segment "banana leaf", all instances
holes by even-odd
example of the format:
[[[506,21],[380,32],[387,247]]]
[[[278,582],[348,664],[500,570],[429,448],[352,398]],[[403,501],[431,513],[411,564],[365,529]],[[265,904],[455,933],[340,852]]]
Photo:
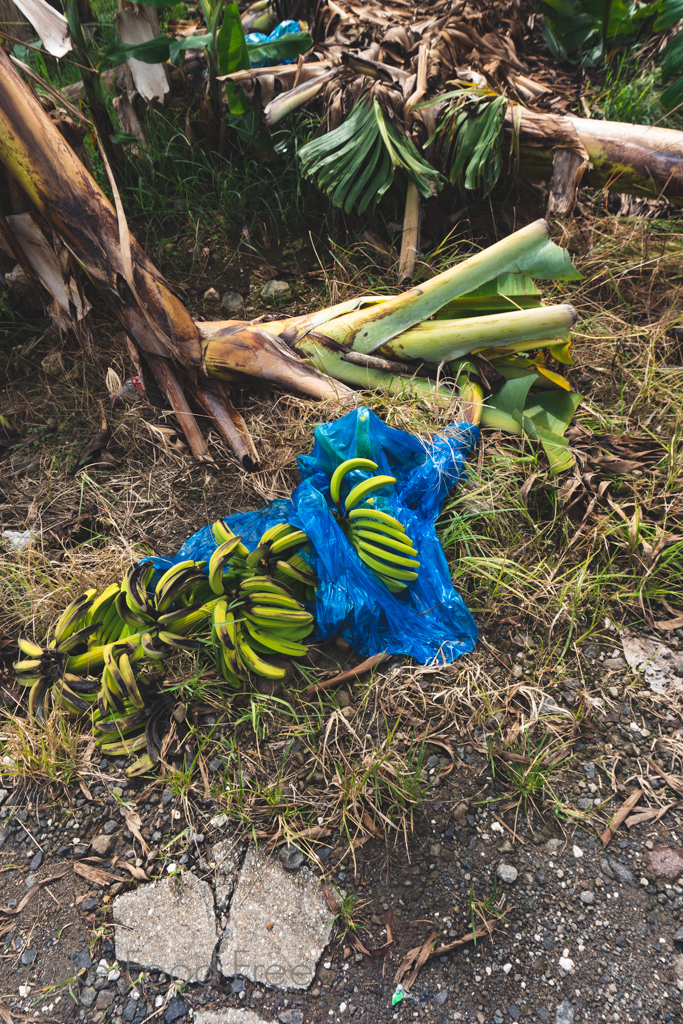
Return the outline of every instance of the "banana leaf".
[[[360,214],[371,204],[376,205],[393,182],[396,168],[401,169],[425,197],[436,193],[442,181],[441,175],[420,156],[411,140],[385,117],[377,100],[366,96],[360,99],[347,119],[336,129],[306,144],[298,153],[304,175],[316,179],[317,187],[329,195],[333,203],[349,213],[355,206]]]
[[[582,400],[582,396],[576,393],[568,393],[561,390],[537,393],[530,397],[529,391],[538,378],[535,374],[507,381],[500,391],[490,397],[487,404],[491,408],[508,415],[533,439],[541,442],[549,462],[551,476],[570,469],[574,459],[564,435],[578,406]]]
[[[501,274],[493,280],[486,282],[477,289],[449,302],[435,314],[435,319],[453,319],[532,308],[542,305],[542,295],[532,278],[522,273]]]

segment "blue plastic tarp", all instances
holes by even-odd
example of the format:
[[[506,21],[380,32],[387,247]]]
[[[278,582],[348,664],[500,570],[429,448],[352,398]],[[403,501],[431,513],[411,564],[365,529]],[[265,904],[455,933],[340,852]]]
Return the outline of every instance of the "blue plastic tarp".
[[[479,428],[467,423],[450,425],[426,444],[408,433],[387,426],[376,414],[362,406],[334,422],[318,426],[312,452],[297,459],[303,481],[288,499],[275,500],[259,511],[235,514],[225,520],[251,550],[256,547],[262,532],[279,522],[289,522],[307,532],[312,550],[310,561],[319,578],[315,601],[316,629],[311,642],[343,636],[360,656],[368,656],[382,652],[411,656],[420,663],[451,662],[474,648],[479,631],[461,596],[453,588],[448,565],[434,526],[448,492],[464,477],[467,454],[479,438]],[[330,476],[341,462],[354,457],[370,458],[378,464],[378,473],[396,477],[396,487],[386,489],[387,498],[374,497],[373,504],[399,519],[418,550],[420,562],[418,577],[402,594],[393,595],[358,557],[333,515],[329,487]],[[188,538],[174,559],[153,559],[161,571],[180,559],[208,560],[216,545],[210,525]],[[357,470],[344,479],[349,488],[369,475]]]

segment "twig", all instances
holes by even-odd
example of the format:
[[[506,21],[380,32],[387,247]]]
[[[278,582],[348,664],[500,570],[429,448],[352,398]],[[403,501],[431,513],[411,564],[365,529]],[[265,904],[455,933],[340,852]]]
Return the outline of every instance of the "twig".
[[[387,652],[373,655],[354,668],[346,670],[330,678],[311,685],[304,691],[306,696],[312,696],[329,688],[352,679],[356,679],[373,669],[388,657]]]
[[[635,789],[614,815],[601,837],[602,844],[606,847],[622,823],[627,817],[632,809],[636,805],[643,795],[643,790]]]

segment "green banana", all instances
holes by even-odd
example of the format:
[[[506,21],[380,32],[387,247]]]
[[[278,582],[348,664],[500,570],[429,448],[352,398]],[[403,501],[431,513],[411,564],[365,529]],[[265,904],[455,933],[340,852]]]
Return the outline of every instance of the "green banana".
[[[348,512],[348,518],[353,521],[360,519],[374,519],[384,523],[401,532],[405,533],[405,527],[396,519],[387,513],[381,510],[368,507],[362,507],[360,508],[355,508]]]
[[[400,540],[393,535],[385,534],[363,529],[355,529],[351,532],[355,538],[370,543],[383,545],[400,553],[418,555],[409,538],[404,534],[400,535]]]
[[[260,629],[247,618],[245,624],[247,629],[253,641],[257,642],[269,651],[292,657],[296,657],[305,656],[308,652],[308,646],[295,642],[282,637],[278,637],[267,631]]]
[[[79,623],[83,620],[89,609],[97,592],[95,589],[89,589],[69,604],[59,617],[53,631],[54,638],[56,645],[69,638]]]
[[[377,560],[368,553],[364,551],[358,551],[359,557],[380,576],[387,576],[393,580],[400,581],[411,582],[418,578],[418,574],[412,571],[400,569]]]
[[[356,540],[355,546],[356,550],[366,552],[375,557],[383,559],[399,566],[404,566],[408,568],[419,568],[420,564],[419,560],[407,558],[394,552],[379,548],[362,540]]]
[[[37,644],[33,641],[29,640],[26,636],[20,635],[17,642],[20,650],[30,658],[41,658],[45,653],[45,649]]]
[[[275,556],[280,554],[294,547],[299,548],[308,542],[308,536],[303,530],[294,530],[293,532],[268,544],[270,555]],[[263,540],[261,540],[259,545],[263,545]]]
[[[281,667],[273,665],[261,658],[253,649],[246,640],[241,630],[238,636],[238,641],[237,648],[241,659],[247,668],[252,671],[257,675],[271,679],[283,679],[286,675],[286,670]]]
[[[382,475],[372,477],[360,483],[353,488],[345,500],[344,507],[347,514],[357,506],[362,501],[366,500],[369,495],[388,486],[396,483],[396,478]]]
[[[342,463],[335,469],[330,482],[330,492],[332,500],[336,506],[340,501],[340,490],[343,479],[346,475],[354,470],[364,470],[375,471],[378,467],[376,463],[369,459],[361,458],[353,458]]]
[[[218,544],[224,543],[230,540],[236,536],[227,524],[224,519],[220,519],[212,524],[212,531],[215,539]],[[246,558],[249,553],[249,549],[241,541],[236,548],[236,555],[242,559]]]
[[[209,584],[214,594],[221,595],[224,593],[223,571],[233,553],[241,542],[241,538],[235,535],[231,540],[227,541],[219,546],[213,553],[209,562],[209,575],[208,573]]]

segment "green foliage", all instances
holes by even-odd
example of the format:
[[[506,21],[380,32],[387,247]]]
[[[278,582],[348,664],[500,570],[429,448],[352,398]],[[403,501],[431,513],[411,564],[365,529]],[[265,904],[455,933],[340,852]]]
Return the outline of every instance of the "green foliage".
[[[360,214],[371,204],[377,204],[393,182],[396,169],[400,169],[415,184],[422,195],[427,197],[438,191],[442,180],[438,172],[420,156],[414,145],[401,129],[396,127],[383,112],[377,100],[366,95],[359,100],[349,117],[336,129],[310,142],[299,150],[299,157],[304,175],[316,179],[317,186],[329,195],[333,204],[342,208],[348,213],[356,206]]]
[[[467,190],[476,190],[483,196],[487,195],[498,181],[502,167],[503,123],[508,102],[506,98],[490,91],[476,88],[459,90],[439,99],[448,99],[436,132],[440,155],[446,168],[451,183]]]
[[[630,47],[650,32],[668,28],[683,20],[683,0],[655,0],[649,3],[643,3],[636,0],[545,0],[541,6],[544,17],[544,37],[553,54],[586,67],[596,67],[622,47]],[[669,83],[661,96],[661,104],[670,111],[683,102],[683,33],[679,32],[668,43],[661,54],[660,65],[663,85]]]

